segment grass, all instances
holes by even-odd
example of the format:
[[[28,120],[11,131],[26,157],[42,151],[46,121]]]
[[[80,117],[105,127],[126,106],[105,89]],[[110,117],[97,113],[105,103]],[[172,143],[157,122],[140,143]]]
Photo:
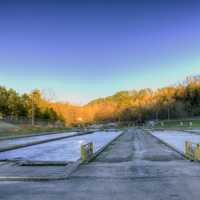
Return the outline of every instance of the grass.
[[[0,137],[20,136],[25,135],[38,134],[48,132],[66,131],[67,132],[72,130],[71,128],[61,127],[57,127],[39,126],[21,125],[14,125],[0,122]]]
[[[200,120],[198,119],[193,120],[195,119],[188,120],[190,119],[185,120],[183,119],[184,120],[178,119],[180,120],[168,120],[170,121],[166,120],[161,121],[154,127],[157,128],[170,128],[168,129],[172,128],[185,129],[200,128]],[[190,126],[190,122],[192,122],[192,126]],[[182,126],[181,124],[182,122]]]

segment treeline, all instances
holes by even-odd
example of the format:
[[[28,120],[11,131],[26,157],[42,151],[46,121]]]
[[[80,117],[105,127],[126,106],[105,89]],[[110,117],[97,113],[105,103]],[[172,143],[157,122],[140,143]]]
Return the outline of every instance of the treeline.
[[[6,88],[1,86],[0,89],[0,118],[6,120],[16,122],[26,122],[26,123],[31,121],[33,116],[34,116],[35,123],[36,122],[53,123],[58,122],[60,123],[64,123],[64,119],[62,115],[57,113],[51,106],[50,102],[46,101],[42,94],[40,90],[34,90],[32,93],[28,94],[26,93],[21,95],[16,92],[15,90]]]
[[[80,116],[82,117],[84,122],[108,122],[119,121],[124,122],[128,121],[137,122],[143,122],[147,120],[172,119],[195,117],[200,116],[200,77],[198,76],[186,78],[187,80],[180,84],[168,87],[161,88],[155,91],[148,89],[144,89],[137,91],[136,90],[130,91],[122,91],[115,94],[111,96],[104,98],[100,98],[93,101],[82,107],[71,106],[65,107],[65,111],[64,116],[66,116],[70,122],[77,122],[77,118]]]
[[[108,97],[94,100],[83,106],[73,105],[69,103],[55,102],[48,101],[44,98],[39,90],[36,90],[30,94],[26,94],[20,95],[11,89],[7,89],[4,87],[0,87],[0,115],[3,117],[19,118],[24,117],[31,120],[32,116],[33,106],[36,119],[52,121],[53,122],[59,121],[68,125],[79,123],[114,122],[116,121],[121,122],[143,122],[147,120],[172,119],[195,117],[200,116],[200,76],[193,77],[187,78],[187,80],[180,84],[168,87],[161,88],[154,91],[150,89],[143,89],[138,91],[134,90],[130,91],[122,91]]]

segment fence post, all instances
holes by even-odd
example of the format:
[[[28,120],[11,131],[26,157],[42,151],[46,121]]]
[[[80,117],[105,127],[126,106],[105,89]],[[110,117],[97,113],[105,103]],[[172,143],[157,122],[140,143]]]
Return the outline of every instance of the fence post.
[[[93,154],[93,143],[90,143],[86,144],[81,144],[81,157],[83,161],[88,161],[92,158]]]
[[[197,145],[194,152],[194,160],[199,160],[200,158],[200,144],[197,144]]]
[[[188,153],[188,148],[189,142],[187,141],[185,141],[185,155],[188,159],[189,158]]]
[[[189,141],[185,141],[185,154],[186,158],[193,160],[194,158],[194,153],[192,147],[192,143]]]

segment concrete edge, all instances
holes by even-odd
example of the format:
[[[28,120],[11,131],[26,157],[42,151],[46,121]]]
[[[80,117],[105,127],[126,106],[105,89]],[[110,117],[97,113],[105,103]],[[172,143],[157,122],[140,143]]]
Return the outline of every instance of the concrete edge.
[[[176,148],[162,140],[151,133],[150,131],[144,130],[146,132],[153,137],[166,146],[170,148],[179,154],[185,159],[186,159],[186,157],[184,153],[176,149]]]
[[[114,138],[109,142],[101,148],[96,152],[95,153],[93,157],[88,161],[82,161],[82,159],[79,159],[78,161],[73,164],[72,165],[70,169],[68,169],[66,179],[69,178],[70,178],[71,174],[76,171],[76,170],[80,165],[88,163],[92,161],[101,153],[112,143],[125,133],[125,131],[121,131],[123,132],[121,133],[117,136]]]
[[[92,160],[96,159],[97,156],[101,153],[112,143],[122,136],[126,131],[127,130],[123,131],[116,137],[104,146],[96,152],[92,158],[87,162],[89,162],[94,161]]]
[[[71,174],[79,167],[82,162],[82,160],[80,159],[75,162],[68,165],[66,169],[65,174],[61,175],[44,176],[0,176],[0,181],[49,181],[60,180],[64,180],[68,179]]]
[[[25,144],[21,144],[15,145],[8,147],[0,149],[0,152],[3,152],[13,150],[20,148],[22,148],[35,145],[40,144],[41,144],[54,141],[63,139],[75,136],[79,136],[75,134],[75,135],[64,136],[56,138],[48,139],[34,142],[30,142]]]
[[[65,180],[65,177],[62,176],[58,177],[52,177],[54,176],[50,177],[44,177],[46,176],[42,177],[29,177],[23,176],[25,177],[21,176],[23,177],[9,176],[11,177],[5,176],[0,176],[0,181],[48,181],[52,180],[50,181],[57,180]]]
[[[3,140],[9,140],[16,139],[25,138],[39,136],[48,135],[60,133],[64,133],[67,132],[65,133],[75,132],[80,133],[84,131],[76,130],[76,129],[74,130],[65,130],[45,132],[36,133],[30,134],[32,133],[28,134],[21,135],[15,136],[4,136],[0,137],[0,141]],[[95,132],[92,130],[90,131],[85,131],[88,132]]]
[[[121,131],[123,132],[121,133],[117,136],[114,138],[109,142],[101,148],[96,152],[95,153],[93,157],[88,161],[82,161],[82,159],[80,159],[76,162],[73,164],[72,165],[71,169],[68,169],[67,176],[66,178],[70,178],[71,175],[74,171],[75,173],[75,171],[80,165],[91,162],[92,161],[101,153],[112,143],[125,133],[125,131]]]
[[[200,135],[200,131],[199,133],[191,130],[183,130],[183,132],[190,133],[197,135]]]
[[[194,130],[181,129],[171,128],[173,129],[159,128],[145,128],[142,130],[149,131],[174,131],[185,132],[194,134],[199,135],[200,135],[200,131],[198,132]]]
[[[82,133],[78,132],[73,135],[64,136],[56,138],[48,139],[34,142],[30,142],[25,144],[15,145],[9,147],[3,148],[1,149],[0,147],[0,152],[3,152],[17,149],[26,147],[36,145],[50,142],[58,140],[66,139],[67,138],[79,136],[87,134],[91,134],[94,133],[90,131],[88,132],[84,132]]]
[[[69,132],[73,132],[73,131],[61,130],[61,131],[44,132],[29,134],[20,135],[16,136],[6,136],[0,137],[0,141],[3,140],[9,140],[16,139],[25,138],[38,136],[49,135],[53,134]],[[74,133],[75,132],[76,132],[75,130]]]
[[[41,181],[60,180],[64,180],[69,179],[72,173],[75,172],[80,165],[90,162],[93,160],[102,152],[112,143],[116,140],[126,132],[126,130],[125,130],[112,140],[96,152],[92,158],[89,161],[85,162],[80,159],[75,162],[71,164],[67,165],[65,173],[63,176],[59,176],[41,177],[26,177],[4,176],[0,176],[0,181]]]
[[[10,162],[15,162],[17,165],[22,166],[66,166],[71,164],[73,162],[61,161],[39,161],[23,160],[14,160]]]

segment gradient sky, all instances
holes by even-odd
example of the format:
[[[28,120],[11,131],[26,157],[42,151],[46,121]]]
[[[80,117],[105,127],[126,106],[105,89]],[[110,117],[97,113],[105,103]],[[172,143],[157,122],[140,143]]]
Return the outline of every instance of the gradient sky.
[[[125,0],[108,1],[76,1],[53,1],[35,0],[34,2],[8,1],[0,1],[0,84],[15,89],[19,92],[28,92],[35,88],[43,89],[56,92],[56,100],[66,100],[78,103],[85,103],[94,98],[110,95],[120,90],[137,89],[149,87],[154,89],[183,81],[186,76],[199,74],[200,70],[200,5],[199,1],[169,0],[141,0],[129,2]]]

